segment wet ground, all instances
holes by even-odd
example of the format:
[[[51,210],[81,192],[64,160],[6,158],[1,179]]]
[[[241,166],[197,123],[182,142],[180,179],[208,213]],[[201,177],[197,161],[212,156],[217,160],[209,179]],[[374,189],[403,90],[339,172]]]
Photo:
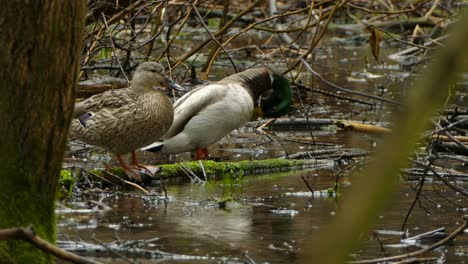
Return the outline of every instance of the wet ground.
[[[59,241],[79,241],[74,244],[61,245],[72,247],[84,242],[96,245],[116,241],[152,240],[132,247],[139,251],[125,256],[140,263],[294,263],[304,241],[314,239],[314,233],[333,219],[348,191],[352,190],[352,177],[340,177],[341,193],[340,197],[329,197],[327,190],[335,185],[335,173],[349,164],[342,163],[332,169],[315,171],[311,170],[256,176],[245,176],[237,186],[227,186],[227,181],[219,180],[208,181],[204,184],[194,184],[187,181],[165,183],[168,199],[164,198],[161,188],[148,188],[151,194],[143,196],[136,192],[99,191],[89,196],[78,197],[66,206],[77,208],[94,208],[96,204],[86,205],[90,200],[99,201],[111,208],[75,211],[59,209],[58,236]],[[349,45],[329,40],[330,45],[319,48],[314,52],[316,68],[326,78],[345,87],[397,100],[409,86],[405,81],[406,71],[389,60],[385,67],[372,63],[365,65],[365,56],[370,57],[370,50],[365,46]],[[320,149],[320,145],[287,141],[289,137],[310,139],[312,132],[316,142],[372,150],[379,141],[375,138],[362,134],[350,132],[339,132],[325,127],[319,130],[284,131],[270,132],[281,139],[270,143],[262,136],[249,129],[241,129],[210,148],[213,156],[231,160],[279,157],[301,151]],[[402,180],[400,187],[388,209],[379,218],[372,232],[362,235],[362,247],[352,255],[361,259],[380,257],[411,252],[435,241],[429,241],[425,244],[400,244],[401,231],[404,219],[415,196],[413,187],[416,183]],[[425,184],[423,197],[413,212],[405,229],[411,236],[441,227],[446,227],[449,233],[462,223],[461,217],[467,210],[467,199],[435,181]],[[321,95],[303,93],[303,98],[313,106],[295,113],[299,117],[307,115],[312,118],[336,118],[387,123],[394,107],[377,102],[375,107],[341,101]],[[438,263],[468,263],[468,238],[465,232],[455,242],[423,256],[436,257]],[[190,153],[170,157],[143,153],[139,153],[141,159],[157,163],[190,160]],[[90,167],[101,167],[101,161],[109,158],[98,153],[83,162],[82,158],[73,159],[77,163]],[[101,249],[96,259],[103,262],[128,263],[120,257]],[[315,192],[313,197],[301,177],[306,178]],[[316,80],[310,79],[309,85],[326,89]],[[389,53],[397,49],[388,48],[383,51]],[[460,187],[467,188],[466,183],[458,183]],[[217,65],[222,72],[225,65]],[[229,203],[219,203],[229,198]],[[164,252],[159,256],[154,252]]]

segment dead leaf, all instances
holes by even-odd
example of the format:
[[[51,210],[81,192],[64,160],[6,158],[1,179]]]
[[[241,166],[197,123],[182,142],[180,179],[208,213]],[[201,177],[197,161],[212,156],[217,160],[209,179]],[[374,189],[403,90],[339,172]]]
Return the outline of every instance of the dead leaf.
[[[382,38],[382,32],[379,30],[375,28],[371,27],[367,27],[366,30],[367,31],[371,33],[369,40],[369,43],[373,56],[378,63],[381,63],[379,56],[380,52],[380,45]]]
[[[411,42],[414,43],[419,44],[423,44],[424,42],[425,33],[423,29],[417,24],[414,29],[411,38]]]

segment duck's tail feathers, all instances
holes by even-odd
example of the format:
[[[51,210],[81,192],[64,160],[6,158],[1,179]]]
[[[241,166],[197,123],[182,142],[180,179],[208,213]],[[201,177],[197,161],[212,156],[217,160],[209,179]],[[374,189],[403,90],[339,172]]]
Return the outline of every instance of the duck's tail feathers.
[[[152,143],[152,144],[142,148],[140,150],[152,152],[159,152],[162,148],[164,146],[164,142],[154,142],[156,143]]]

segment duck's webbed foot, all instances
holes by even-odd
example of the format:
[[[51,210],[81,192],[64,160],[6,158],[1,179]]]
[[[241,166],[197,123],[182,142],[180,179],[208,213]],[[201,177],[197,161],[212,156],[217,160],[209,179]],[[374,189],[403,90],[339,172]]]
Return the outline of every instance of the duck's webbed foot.
[[[117,155],[117,157],[119,161],[121,167],[128,178],[131,179],[135,180],[136,182],[140,182],[142,181],[140,173],[140,171],[138,168],[136,169],[126,165],[121,156],[119,155]]]
[[[197,148],[196,153],[196,159],[199,160],[205,160],[210,158],[211,157],[207,148]]]
[[[131,154],[131,163],[130,167],[138,169],[142,169],[144,173],[148,174],[149,176],[153,177],[155,173],[157,173],[160,169],[159,167],[151,165],[142,165],[138,162],[135,151],[132,151]]]
[[[142,182],[142,179],[140,173],[140,171],[141,170],[129,167],[127,168],[123,168],[124,172],[129,179],[132,179],[136,181],[137,182]]]

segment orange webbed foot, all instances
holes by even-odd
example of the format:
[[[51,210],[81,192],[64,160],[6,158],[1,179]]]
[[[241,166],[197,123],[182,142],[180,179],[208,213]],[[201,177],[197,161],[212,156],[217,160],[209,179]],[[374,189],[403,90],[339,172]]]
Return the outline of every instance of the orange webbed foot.
[[[131,166],[129,167],[141,169],[147,174],[150,176],[154,176],[155,173],[159,171],[159,167],[154,166],[150,165],[142,165],[138,162],[135,151],[132,151],[131,154]]]
[[[207,148],[197,148],[196,153],[196,159],[199,160],[205,160],[210,158],[211,157]]]

